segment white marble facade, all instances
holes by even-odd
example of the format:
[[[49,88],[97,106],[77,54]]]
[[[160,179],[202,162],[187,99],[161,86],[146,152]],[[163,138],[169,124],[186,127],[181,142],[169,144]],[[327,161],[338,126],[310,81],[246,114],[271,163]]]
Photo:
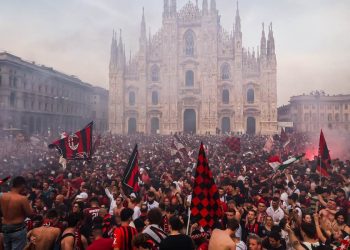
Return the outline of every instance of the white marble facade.
[[[215,0],[203,0],[201,7],[190,1],[177,11],[176,0],[164,0],[164,6],[162,26],[158,32],[147,36],[145,16],[144,11],[142,16],[139,43],[139,49],[135,56],[126,59],[125,47],[121,34],[113,33],[109,71],[109,130],[116,134],[124,134],[138,132],[149,134],[155,133],[166,134],[177,132],[190,132],[199,134],[232,132],[256,134],[272,134],[277,132],[276,56],[274,39],[271,23],[265,31],[263,25],[260,45],[255,49],[247,49],[243,47],[242,40],[241,21],[238,8],[235,14],[233,29],[230,33],[225,31],[221,25]]]

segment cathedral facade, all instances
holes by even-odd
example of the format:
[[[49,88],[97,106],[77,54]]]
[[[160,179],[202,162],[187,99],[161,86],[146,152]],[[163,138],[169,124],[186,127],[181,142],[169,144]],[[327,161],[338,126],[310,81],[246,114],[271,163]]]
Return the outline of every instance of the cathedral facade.
[[[277,132],[277,96],[275,44],[271,24],[266,32],[263,25],[260,45],[256,50],[243,48],[242,40],[241,21],[237,4],[233,29],[230,33],[224,30],[220,23],[220,19],[215,0],[203,0],[200,7],[190,1],[178,11],[175,0],[164,0],[162,26],[157,33],[147,36],[145,14],[142,15],[139,43],[139,49],[135,56],[126,59],[125,47],[121,35],[113,34],[109,72],[109,130],[115,134],[127,134],[139,132],[147,134],[168,134],[179,132],[202,134],[209,133],[213,134],[230,132],[254,134],[273,134]]]

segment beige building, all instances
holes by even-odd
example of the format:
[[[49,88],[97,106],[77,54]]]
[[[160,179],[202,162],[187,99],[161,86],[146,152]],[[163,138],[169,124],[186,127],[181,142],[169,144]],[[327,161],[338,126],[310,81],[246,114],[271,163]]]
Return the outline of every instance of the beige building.
[[[293,96],[290,100],[290,108],[289,106],[290,119],[293,123],[295,131],[302,132],[318,132],[322,129],[334,129],[338,131],[349,131],[350,125],[350,95],[336,95],[330,96],[321,91],[315,91],[307,95]]]
[[[103,132],[108,130],[108,90],[105,89],[100,87],[93,87],[93,91],[91,99],[92,117],[92,119],[95,123],[95,130],[99,133]]]
[[[272,134],[277,132],[276,56],[272,25],[269,25],[266,36],[263,26],[260,44],[260,49],[247,49],[243,47],[243,43],[240,14],[237,6],[233,30],[229,32],[224,30],[220,23],[220,16],[217,9],[215,0],[202,0],[201,7],[189,1],[178,11],[175,0],[164,0],[164,7],[162,25],[158,32],[147,37],[145,14],[142,15],[138,52],[126,61],[125,47],[120,33],[118,39],[116,33],[113,33],[109,71],[109,129],[112,133],[121,134],[140,132],[148,134],[156,133],[165,134],[176,132],[182,132],[203,134],[209,132],[214,134],[219,130],[223,132],[236,132],[254,134]]]
[[[91,99],[94,92],[92,85],[81,81],[77,77],[64,74],[44,65],[39,65],[33,62],[28,62],[18,57],[3,51],[0,55],[0,129],[19,129],[24,131],[28,134],[32,134],[53,135],[63,131],[74,132],[91,121],[92,117],[92,106]],[[105,103],[104,109],[106,114],[109,105]],[[104,93],[106,99],[109,93]]]

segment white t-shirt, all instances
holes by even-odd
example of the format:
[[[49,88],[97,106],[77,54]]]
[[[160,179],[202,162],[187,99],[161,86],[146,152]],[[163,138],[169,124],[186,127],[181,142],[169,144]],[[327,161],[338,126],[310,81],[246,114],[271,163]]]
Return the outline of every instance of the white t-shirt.
[[[271,206],[267,208],[266,213],[273,218],[274,224],[277,225],[279,224],[280,220],[284,218],[284,212],[280,207],[276,210],[274,210],[272,206]]]
[[[159,203],[157,201],[153,201],[153,203],[151,204],[148,202],[146,202],[147,208],[148,206],[148,211],[149,211],[154,208],[158,208],[159,207]]]
[[[132,218],[134,220],[135,220],[141,216],[141,210],[139,206],[135,206],[133,210],[134,210],[134,212]]]
[[[236,246],[236,250],[247,250],[247,248],[246,244],[242,241],[241,241],[237,243]]]

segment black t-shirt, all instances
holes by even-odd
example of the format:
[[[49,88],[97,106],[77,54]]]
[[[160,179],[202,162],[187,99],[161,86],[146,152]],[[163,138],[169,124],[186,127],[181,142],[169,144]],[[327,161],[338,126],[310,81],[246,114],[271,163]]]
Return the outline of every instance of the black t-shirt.
[[[180,250],[178,249],[185,250],[193,250],[195,249],[191,238],[189,236],[182,234],[178,234],[180,235],[170,235],[161,242],[160,246],[160,250]]]
[[[267,237],[263,242],[263,246],[265,249],[274,250],[284,250],[288,249],[286,247],[286,243],[283,238],[282,240],[281,238],[280,245],[280,246],[276,248],[272,247],[269,242],[269,240]]]

